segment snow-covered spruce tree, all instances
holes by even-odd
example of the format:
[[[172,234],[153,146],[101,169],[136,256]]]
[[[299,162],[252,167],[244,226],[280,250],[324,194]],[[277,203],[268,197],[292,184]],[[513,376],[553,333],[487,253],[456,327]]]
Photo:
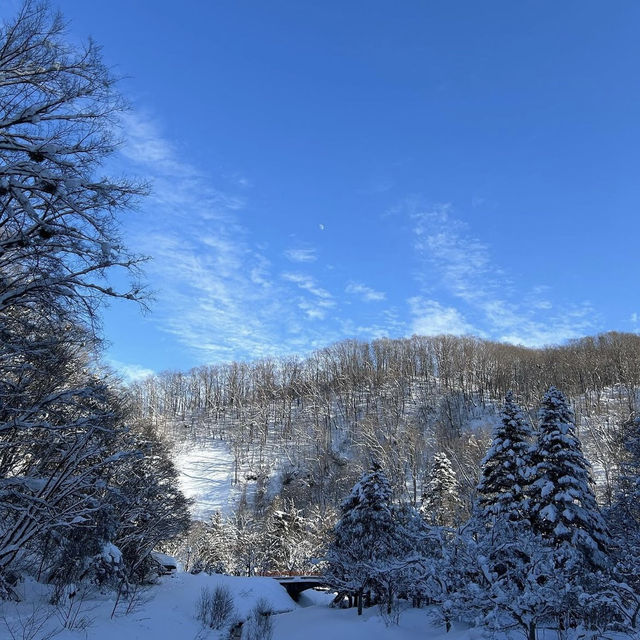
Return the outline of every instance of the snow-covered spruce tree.
[[[220,511],[216,511],[207,522],[195,521],[187,539],[187,549],[191,549],[192,557],[188,558],[190,562],[188,569],[195,573],[203,571],[209,574],[213,573],[222,574],[232,572],[233,560],[231,555],[233,542],[229,523],[224,520]]]
[[[427,522],[433,525],[446,526],[454,526],[458,524],[462,506],[460,495],[460,487],[450,460],[444,452],[439,452],[434,455],[432,466],[423,486],[420,509]]]
[[[450,570],[454,584],[450,600],[451,608],[450,614],[473,623],[482,624],[496,631],[516,627],[531,638],[535,638],[536,623],[546,615],[546,611],[532,594],[536,589],[537,569],[546,565],[537,554],[540,548],[531,529],[528,510],[527,487],[530,466],[531,431],[521,410],[514,400],[512,392],[507,392],[500,422],[494,430],[492,443],[482,462],[481,475],[478,486],[479,500],[469,521],[459,529],[451,547],[456,566]]]
[[[595,567],[603,566],[606,562],[606,555],[609,544],[609,537],[606,526],[596,502],[592,487],[593,483],[589,463],[583,455],[581,444],[576,434],[573,413],[564,395],[552,386],[545,394],[540,412],[536,447],[533,453],[533,466],[529,492],[531,504],[530,508],[533,529],[548,544],[554,547],[569,547],[578,551],[588,564]]]
[[[583,454],[580,442],[576,434],[573,414],[564,395],[552,386],[544,396],[540,412],[536,447],[532,453],[533,466],[529,491],[531,526],[542,545],[552,550],[554,559],[553,580],[560,579],[561,589],[549,595],[560,629],[600,615],[594,612],[602,585],[602,571],[607,567],[610,542],[608,531],[595,499],[590,472],[590,466]]]
[[[500,423],[495,428],[491,446],[482,462],[480,481],[478,485],[480,517],[487,526],[499,518],[514,521],[520,520],[527,515],[524,512],[527,480],[530,458],[529,454],[532,434],[526,418],[514,400],[512,392],[507,392]]]
[[[362,614],[363,594],[368,591],[387,591],[378,594],[390,604],[393,594],[389,592],[391,577],[404,559],[402,555],[404,540],[396,519],[392,502],[392,491],[388,478],[379,465],[374,464],[369,472],[365,472],[342,505],[340,519],[334,528],[334,539],[329,547],[326,558],[327,567],[325,575],[329,583],[340,593],[354,594],[358,603],[358,614]]]
[[[613,539],[613,567],[610,588],[612,596],[612,607],[619,615],[623,623],[635,631],[640,625],[640,418],[629,420],[624,430],[627,459],[623,462],[617,482],[613,505],[605,512],[606,521],[610,528]]]

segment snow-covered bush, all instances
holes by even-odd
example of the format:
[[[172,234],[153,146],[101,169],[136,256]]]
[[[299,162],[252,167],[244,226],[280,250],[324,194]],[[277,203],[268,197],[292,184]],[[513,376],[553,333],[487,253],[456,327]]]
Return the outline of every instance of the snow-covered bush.
[[[87,575],[95,584],[113,586],[122,580],[126,574],[121,551],[113,543],[105,543],[100,552],[89,559],[87,566]]]
[[[268,604],[264,599],[260,599],[252,610],[243,626],[241,640],[272,640],[273,634],[273,622],[271,616],[272,612]]]
[[[207,586],[202,589],[201,594],[196,607],[196,618],[205,626],[215,629],[222,629],[231,618],[235,608],[232,594],[228,587],[223,585],[217,585],[212,592]]]
[[[380,616],[387,627],[397,625],[399,624],[401,609],[400,601],[395,597],[392,602],[380,602],[378,606],[379,610]]]
[[[9,612],[5,608],[0,616],[0,637],[5,637],[2,633],[6,632],[6,638],[9,640],[49,640],[59,633],[57,629],[51,630],[47,630],[48,622],[51,616],[51,612],[47,606],[41,603],[32,603],[31,609],[26,612],[21,611],[19,607],[14,605],[13,610]]]

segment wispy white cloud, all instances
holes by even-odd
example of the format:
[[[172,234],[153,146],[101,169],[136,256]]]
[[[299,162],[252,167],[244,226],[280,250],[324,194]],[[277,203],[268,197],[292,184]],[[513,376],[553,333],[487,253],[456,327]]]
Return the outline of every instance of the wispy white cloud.
[[[286,272],[282,274],[282,278],[287,281],[296,284],[299,288],[308,292],[313,295],[326,301],[332,301],[333,296],[329,292],[318,285],[313,277],[309,275],[297,273]]]
[[[125,124],[130,139],[125,151],[128,161],[153,180],[153,195],[146,209],[145,221],[130,226],[133,231],[132,247],[153,256],[148,272],[158,300],[151,318],[165,331],[170,333],[201,362],[300,353],[348,337],[377,337],[415,333],[469,333],[530,345],[558,342],[588,332],[594,321],[593,309],[586,303],[558,305],[549,288],[537,287],[518,293],[509,275],[499,268],[487,245],[474,235],[465,223],[454,217],[450,206],[421,209],[413,202],[408,213],[420,267],[415,294],[410,294],[404,314],[388,306],[386,294],[362,283],[348,280],[348,274],[336,286],[340,265],[329,274],[329,266],[313,271],[318,254],[313,248],[298,245],[286,250],[285,257],[295,264],[282,273],[269,261],[269,246],[256,243],[241,220],[248,180],[236,177],[222,187],[202,170],[187,163],[149,118],[132,115]],[[343,305],[345,294],[375,305]],[[358,306],[359,313],[349,317],[345,312]]]
[[[408,330],[407,322],[401,315],[395,307],[383,308],[370,323],[358,323],[349,318],[344,318],[341,323],[341,334],[344,336],[361,336],[373,340],[383,338],[394,338],[403,336],[407,334]]]
[[[353,282],[349,282],[345,288],[346,293],[359,297],[362,300],[366,302],[377,302],[385,300],[386,294],[364,285],[360,283]]]
[[[285,255],[290,261],[298,263],[304,263],[315,262],[317,258],[316,250],[311,248],[298,248],[296,249],[289,249],[284,252]]]
[[[414,224],[414,245],[422,264],[418,278],[424,296],[430,299],[425,308],[420,297],[410,300],[414,328],[435,329],[450,327],[446,333],[460,333],[471,332],[498,340],[532,346],[556,344],[592,331],[596,325],[596,313],[587,301],[554,305],[550,300],[552,292],[548,287],[540,286],[525,290],[517,289],[511,277],[492,258],[490,248],[471,233],[469,226],[453,216],[451,205],[442,205],[425,210],[414,210],[409,214]],[[434,300],[434,290],[440,288],[448,303]]]
[[[129,363],[124,363],[114,359],[110,359],[109,362],[110,366],[118,373],[125,382],[129,383],[145,379],[155,373],[152,369],[143,366],[139,364]]]
[[[479,302],[497,288],[496,277],[502,275],[491,262],[488,247],[483,243],[469,234],[467,225],[450,214],[451,205],[442,205],[429,211],[413,214],[415,241],[415,248],[437,271],[441,282],[451,294],[468,303]]]
[[[467,322],[458,309],[444,306],[438,301],[416,296],[408,300],[409,307],[413,318],[411,333],[419,335],[440,335],[445,334],[462,335],[480,332]]]
[[[297,297],[297,305],[299,309],[305,313],[307,319],[312,320],[322,320],[326,317],[328,309],[336,306],[336,302],[332,294],[318,285],[314,278],[306,274],[286,272],[282,274],[282,279],[295,285],[301,290],[311,295],[304,297]]]
[[[310,334],[298,320],[308,316],[301,307],[287,303],[291,295],[273,272],[270,261],[263,251],[254,245],[239,216],[244,204],[244,198],[234,193],[216,187],[211,177],[182,159],[152,121],[139,115],[129,115],[127,121],[128,143],[125,149],[126,156],[143,174],[151,177],[153,191],[145,216],[149,223],[134,228],[134,242],[141,251],[154,257],[147,270],[157,298],[151,318],[165,331],[170,333],[201,362],[275,355],[298,349]],[[327,302],[332,297],[318,287]]]
[[[551,307],[523,308],[518,304],[497,300],[485,305],[486,316],[492,330],[493,337],[501,341],[531,347],[556,344],[563,342],[569,339],[583,336],[593,330],[594,308],[587,302],[576,305],[566,304],[557,312],[550,312]]]
[[[288,353],[305,353],[335,341],[356,335],[371,337],[388,334],[398,321],[390,317],[385,309],[358,321],[346,318],[339,307],[345,291],[334,292],[321,279],[330,267],[312,275],[296,270],[277,272],[269,257],[269,246],[254,240],[241,215],[250,181],[237,172],[227,172],[217,180],[183,159],[183,155],[162,135],[160,127],[150,118],[135,114],[128,116],[125,125],[129,141],[124,149],[128,171],[149,176],[153,184],[153,193],[145,208],[144,221],[132,226],[131,247],[154,257],[148,268],[150,284],[157,295],[151,318],[162,330],[172,334],[197,362],[223,361],[282,355]],[[294,263],[311,265],[318,260],[315,248],[297,245],[286,251],[285,256]],[[370,301],[382,300],[384,294],[354,282],[350,292]],[[318,231],[324,231],[324,223],[318,223]]]

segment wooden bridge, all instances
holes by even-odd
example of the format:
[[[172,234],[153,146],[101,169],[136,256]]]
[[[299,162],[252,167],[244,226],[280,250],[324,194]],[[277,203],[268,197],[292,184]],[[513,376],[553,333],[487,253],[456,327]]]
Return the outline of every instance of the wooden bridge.
[[[328,586],[326,582],[322,576],[315,575],[313,576],[295,575],[297,576],[271,576],[281,584],[287,591],[291,598],[295,601],[297,601],[301,593],[306,590],[312,588]]]

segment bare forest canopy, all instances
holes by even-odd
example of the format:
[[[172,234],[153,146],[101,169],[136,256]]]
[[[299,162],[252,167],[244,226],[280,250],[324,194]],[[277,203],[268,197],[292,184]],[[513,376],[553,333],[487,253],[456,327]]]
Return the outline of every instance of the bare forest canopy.
[[[138,416],[151,420],[162,433],[174,441],[220,439],[227,442],[235,458],[235,481],[258,480],[258,494],[280,492],[282,498],[291,498],[303,509],[306,505],[337,506],[363,470],[375,460],[382,464],[390,478],[396,498],[418,503],[436,452],[445,452],[452,461],[467,506],[474,500],[479,469],[506,393],[512,390],[534,425],[540,400],[551,384],[563,390],[571,400],[585,450],[595,469],[600,500],[609,501],[622,449],[621,426],[635,415],[640,374],[640,335],[612,332],[578,339],[561,346],[528,348],[468,337],[443,336],[377,340],[370,343],[351,340],[336,343],[305,358],[264,359],[249,363],[202,366],[187,372],[164,372],[130,386]],[[282,487],[267,486],[278,477]]]

